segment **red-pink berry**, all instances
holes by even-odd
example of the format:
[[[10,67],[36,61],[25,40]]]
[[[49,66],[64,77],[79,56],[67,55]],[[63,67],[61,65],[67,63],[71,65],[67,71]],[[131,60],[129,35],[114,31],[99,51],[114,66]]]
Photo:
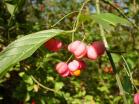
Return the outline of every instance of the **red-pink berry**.
[[[67,77],[70,73],[70,71],[69,71],[67,63],[63,62],[61,62],[57,64],[56,67],[56,71],[63,77]]]
[[[45,48],[46,48],[51,51],[55,51],[53,52],[59,51],[62,46],[62,42],[60,40],[56,39],[55,40],[54,38],[49,40],[44,44]]]
[[[86,44],[82,42],[77,40],[78,41],[75,41],[69,44],[68,49],[70,52],[74,54],[76,58],[81,58],[86,55]]]
[[[97,41],[95,42],[94,42],[90,45],[87,46],[87,57],[91,59],[95,60],[105,52],[105,47],[103,42],[101,41]]]
[[[134,104],[139,104],[139,93],[136,93],[134,96]]]

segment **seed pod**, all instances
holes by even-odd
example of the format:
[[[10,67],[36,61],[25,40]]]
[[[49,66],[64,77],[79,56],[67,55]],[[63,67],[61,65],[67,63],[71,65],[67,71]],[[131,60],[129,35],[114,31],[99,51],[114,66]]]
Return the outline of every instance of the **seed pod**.
[[[68,67],[70,71],[71,75],[79,76],[81,72],[81,70],[85,68],[86,66],[84,61],[72,60],[74,61],[71,61],[68,65]]]
[[[77,76],[79,76],[81,74],[81,70],[78,69],[74,71],[73,70],[72,75]]]
[[[68,67],[70,71],[74,71],[80,68],[80,64],[79,61],[75,60],[74,60],[68,64]]]
[[[44,44],[45,48],[46,48],[51,51],[55,52],[60,50],[62,46],[62,42],[60,40],[56,39],[54,39],[54,38],[49,40]]]
[[[105,51],[105,47],[102,41],[95,41],[97,42],[93,42],[92,45],[88,45],[87,48],[87,56],[89,59],[96,60],[99,56],[103,55]]]
[[[80,70],[85,69],[86,65],[86,64],[82,59],[80,62],[79,60],[80,65],[79,68]]]
[[[134,96],[134,104],[139,104],[139,93],[136,93]]]
[[[68,49],[70,52],[74,54],[76,58],[81,58],[86,55],[86,44],[82,42],[77,40],[78,41],[75,41],[69,44]]]
[[[63,62],[61,62],[56,65],[56,71],[63,77],[65,77],[69,76],[70,72],[68,68],[68,67],[67,63]]]

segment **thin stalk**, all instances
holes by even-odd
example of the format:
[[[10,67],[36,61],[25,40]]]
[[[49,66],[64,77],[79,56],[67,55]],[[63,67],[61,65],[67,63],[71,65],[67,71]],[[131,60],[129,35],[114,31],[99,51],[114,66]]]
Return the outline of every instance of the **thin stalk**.
[[[131,82],[134,87],[136,90],[137,92],[138,90],[138,89],[134,83],[131,71],[130,72],[130,68],[124,56],[122,54],[121,56],[125,64],[125,68],[128,72],[130,74],[128,74]]]
[[[72,12],[71,12],[67,14],[64,16],[54,24],[50,27],[54,27],[55,26],[65,18],[74,13],[80,12],[78,11],[74,11]]]
[[[70,61],[73,56],[74,55],[70,55],[70,56],[66,62],[67,63]]]
[[[53,89],[50,88],[45,86],[38,81],[35,77],[31,75],[32,80],[41,87],[48,91],[51,91],[55,93],[59,93]]]
[[[121,51],[113,50],[109,50],[110,53],[113,53],[121,55],[122,53],[126,53],[126,51]]]
[[[82,5],[77,16],[77,18],[73,25],[73,27],[72,31],[68,31],[67,33],[73,32],[72,33],[72,39],[71,39],[73,43],[74,39],[74,34],[78,28],[80,16],[81,16],[81,13],[83,9],[87,2],[91,1],[89,0],[85,0],[85,1]],[[70,55],[70,56],[66,62],[67,63],[72,59],[73,55]],[[84,41],[85,37],[81,40]]]
[[[77,18],[73,25],[73,28],[74,32],[72,34],[72,41],[74,41],[74,34],[75,32],[78,28],[80,17],[83,9],[87,2],[91,1],[89,0],[85,0],[85,1],[82,5],[77,16]]]
[[[8,40],[10,40],[10,37],[9,28],[11,24],[13,18],[16,12],[19,5],[21,1],[22,0],[18,0],[17,4],[15,6],[13,13],[10,17],[8,24]]]
[[[116,69],[115,64],[112,57],[111,53],[107,50],[106,52],[107,52],[108,57],[111,64],[114,72],[115,74],[116,79],[120,92],[122,95],[124,102],[124,104],[127,104],[127,100],[125,95],[123,87],[118,73],[116,73]],[[110,49],[109,48],[104,32],[104,30],[101,24],[99,24],[100,32],[102,39],[106,48],[106,49]],[[99,0],[96,0],[96,6],[97,14],[101,14],[100,13]]]

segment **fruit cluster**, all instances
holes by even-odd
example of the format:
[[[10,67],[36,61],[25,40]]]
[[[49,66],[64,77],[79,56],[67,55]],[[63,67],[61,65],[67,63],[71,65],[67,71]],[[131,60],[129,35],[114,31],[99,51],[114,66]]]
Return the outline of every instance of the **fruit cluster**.
[[[61,62],[56,65],[56,71],[63,77],[67,77],[72,75],[77,76],[79,76],[81,72],[81,70],[85,69],[86,65],[84,61],[80,59],[84,57],[85,57],[92,60],[95,60],[105,52],[105,47],[102,41],[96,41],[91,44],[87,45],[84,42],[77,40],[73,42],[68,45],[68,51],[72,53],[74,55],[76,59],[68,63],[64,62]],[[59,51],[62,46],[62,42],[58,40],[53,38],[53,39],[48,40],[45,44],[45,46],[48,50],[56,52],[57,51]]]
[[[86,66],[84,61],[73,60],[72,62],[71,60],[71,62],[67,64],[66,62],[61,62],[56,65],[56,70],[62,77],[66,77],[71,75],[78,76],[80,75],[81,71],[81,70],[85,69],[85,65]]]

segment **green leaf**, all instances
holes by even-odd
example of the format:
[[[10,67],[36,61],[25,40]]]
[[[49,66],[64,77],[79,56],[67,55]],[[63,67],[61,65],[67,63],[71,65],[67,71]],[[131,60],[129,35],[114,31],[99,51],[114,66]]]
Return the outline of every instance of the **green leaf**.
[[[34,87],[33,85],[28,85],[27,83],[26,88],[27,86],[27,91],[32,91]]]
[[[21,38],[16,40],[10,44],[9,44],[5,50],[0,53],[0,77],[2,77],[9,69],[11,67],[17,63],[18,62],[27,58],[33,54],[38,48],[48,40],[57,35],[65,31],[61,30],[55,29],[50,29],[52,30],[46,30],[30,34],[25,36]]]
[[[86,95],[84,99],[86,103],[87,104],[95,104],[95,101],[94,101],[92,96],[90,95]]]
[[[11,4],[7,3],[6,4],[7,8],[10,14],[13,15],[15,8],[15,6]]]
[[[135,67],[135,63],[133,59],[129,58],[127,58],[127,62],[129,66],[130,69],[133,69]]]
[[[80,16],[80,22],[84,22],[92,20],[92,19],[90,15],[86,15],[82,14]]]
[[[64,86],[63,82],[56,82],[55,85],[55,90],[57,90],[57,91],[61,89],[62,89],[63,85]]]
[[[113,57],[115,63],[118,63],[120,61],[121,57],[118,55],[114,53],[112,53],[112,57]]]
[[[31,96],[30,95],[28,91],[26,94],[26,96],[25,101],[29,101]]]
[[[24,75],[23,78],[24,82],[30,85],[33,85],[33,81],[31,77],[27,75]]]
[[[112,28],[112,26],[110,25],[116,26],[118,24],[123,24],[130,25],[129,21],[125,19],[115,15],[111,13],[100,13],[102,14],[98,14],[92,15],[92,17],[95,21],[96,22],[99,24],[100,24],[106,29]]]
[[[123,87],[126,92],[131,93],[132,93],[132,84],[129,77],[128,76],[124,76],[123,81]]]

